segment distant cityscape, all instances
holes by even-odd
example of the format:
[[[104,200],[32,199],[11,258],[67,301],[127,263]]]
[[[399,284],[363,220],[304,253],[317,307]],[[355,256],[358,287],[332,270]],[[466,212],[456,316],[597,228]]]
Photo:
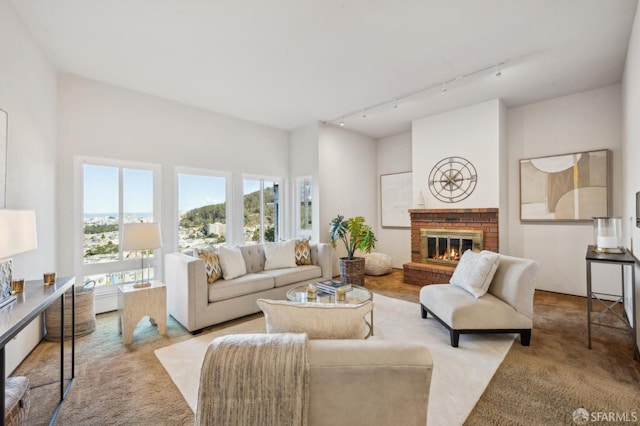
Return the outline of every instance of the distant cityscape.
[[[84,264],[93,264],[117,261],[119,253],[119,244],[118,213],[113,213],[84,214]],[[205,227],[179,228],[179,251],[201,247],[223,243],[226,232],[226,223],[212,223]],[[133,282],[140,279],[140,268],[136,270],[85,277],[85,280],[95,280],[97,285],[106,285]],[[123,223],[146,222],[153,222],[153,215],[149,213],[128,213],[123,216]],[[124,253],[125,258],[134,257],[139,258],[140,253]],[[150,277],[153,278],[153,270]]]

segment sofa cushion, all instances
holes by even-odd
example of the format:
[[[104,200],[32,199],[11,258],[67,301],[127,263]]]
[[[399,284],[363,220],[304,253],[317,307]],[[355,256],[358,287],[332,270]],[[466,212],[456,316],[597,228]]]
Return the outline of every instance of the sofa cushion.
[[[295,283],[321,278],[322,274],[322,271],[320,267],[315,265],[308,265],[304,266],[299,266],[295,268],[288,268],[269,270],[262,271],[260,274],[268,275],[274,278],[275,282],[275,287],[280,287]]]
[[[468,292],[460,287],[448,284],[431,284],[423,287],[420,292],[420,302],[439,318],[455,330],[502,329],[532,329],[532,319],[517,312],[513,307],[488,292],[480,298],[476,298]]]
[[[246,274],[247,272],[243,255],[238,247],[231,247],[219,246],[218,253],[219,259],[223,274],[224,280],[229,280]]]
[[[211,284],[218,280],[222,278],[222,268],[221,268],[218,255],[214,252],[209,250],[195,249],[194,252],[197,256],[204,261],[205,265],[205,269],[207,276],[207,282]]]
[[[270,289],[274,287],[274,278],[269,276],[260,274],[248,274],[229,280],[219,280],[212,284],[208,285],[208,296],[209,302],[215,302],[254,293],[261,291]]]
[[[310,243],[308,239],[303,239],[301,240],[295,240],[295,260],[297,265],[312,265]]]
[[[373,302],[369,301],[362,304],[333,304],[303,303],[263,299],[258,299],[258,305],[265,315],[266,328],[268,333],[307,333],[310,339],[361,339],[367,337],[369,329],[364,317],[370,313],[373,308]]]
[[[247,244],[239,246],[245,261],[247,273],[256,273],[264,270],[265,264],[266,259],[265,258],[264,246],[261,244]]]
[[[264,270],[270,270],[282,268],[292,268],[297,267],[295,255],[295,240],[287,240],[289,241],[277,242],[265,242],[264,247],[265,259]]]
[[[484,250],[478,253],[471,250],[466,250],[463,254],[450,280],[451,284],[461,287],[471,293],[474,297],[478,298],[482,296],[487,292],[498,266],[500,254]]]

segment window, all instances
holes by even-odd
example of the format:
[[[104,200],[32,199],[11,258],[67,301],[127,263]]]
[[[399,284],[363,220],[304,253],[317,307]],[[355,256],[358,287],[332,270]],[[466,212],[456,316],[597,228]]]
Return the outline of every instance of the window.
[[[83,281],[95,280],[97,288],[128,282],[133,282],[141,277],[141,252],[123,252],[120,247],[123,224],[138,222],[157,222],[159,207],[158,193],[159,167],[153,166],[103,160],[89,160],[79,159],[82,188],[82,239],[79,245],[81,254],[78,265]],[[161,256],[156,256],[151,250],[148,268],[152,280],[161,261]]]
[[[280,237],[280,184],[276,179],[256,178],[247,178],[243,180],[243,194],[244,220],[243,237],[245,243],[258,243],[266,241],[278,241]]]
[[[300,236],[310,236],[312,231],[312,181],[310,176],[296,178],[296,192],[297,220],[298,226],[297,231]]]
[[[182,251],[186,249],[200,248],[225,244],[227,236],[227,184],[228,180],[226,176],[213,174],[178,173],[178,215],[179,219],[178,228],[178,250]]]

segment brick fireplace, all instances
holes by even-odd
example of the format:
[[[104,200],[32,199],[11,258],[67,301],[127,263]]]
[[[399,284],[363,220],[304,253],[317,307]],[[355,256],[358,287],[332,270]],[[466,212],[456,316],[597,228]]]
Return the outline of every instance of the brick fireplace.
[[[498,208],[476,208],[474,209],[410,209],[411,225],[411,262],[403,264],[404,276],[404,282],[417,285],[425,285],[439,283],[448,283],[456,264],[442,264],[425,262],[424,255],[424,248],[421,248],[421,231],[424,236],[425,230],[436,230],[440,232],[448,230],[455,231],[482,231],[483,245],[484,249],[498,252]]]

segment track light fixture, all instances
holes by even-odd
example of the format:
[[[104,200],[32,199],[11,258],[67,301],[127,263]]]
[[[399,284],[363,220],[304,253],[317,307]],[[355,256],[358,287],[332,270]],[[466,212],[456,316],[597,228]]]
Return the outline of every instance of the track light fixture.
[[[444,79],[412,92],[387,100],[347,114],[344,114],[336,118],[323,122],[328,124],[339,123],[340,126],[344,126],[344,117],[354,116],[360,112],[362,118],[366,118],[369,111],[378,109],[385,106],[390,105],[397,110],[400,101],[440,88],[440,92],[446,92],[450,84],[462,80],[480,76],[488,73],[493,72],[496,77],[501,77],[503,68],[506,64],[515,60],[520,60],[527,55],[523,54],[494,63],[451,78]]]

